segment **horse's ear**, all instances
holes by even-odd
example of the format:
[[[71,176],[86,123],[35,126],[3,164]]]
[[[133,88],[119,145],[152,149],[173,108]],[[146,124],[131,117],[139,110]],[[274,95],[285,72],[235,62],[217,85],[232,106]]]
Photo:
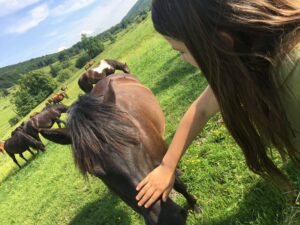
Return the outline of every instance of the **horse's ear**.
[[[114,81],[110,80],[108,86],[107,92],[105,93],[103,102],[106,103],[111,103],[115,104],[116,102],[116,98],[115,93],[113,87],[113,82]]]

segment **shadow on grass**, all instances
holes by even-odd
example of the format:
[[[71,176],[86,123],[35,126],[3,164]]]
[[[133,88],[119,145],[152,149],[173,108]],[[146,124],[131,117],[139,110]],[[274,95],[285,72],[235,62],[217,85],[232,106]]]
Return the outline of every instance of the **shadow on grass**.
[[[131,225],[130,219],[126,211],[118,207],[121,201],[118,197],[109,191],[108,190],[104,197],[97,200],[89,204],[82,208],[81,212],[79,212],[76,216],[69,224],[70,225]]]
[[[159,78],[155,85],[152,89],[153,93],[156,95],[162,91],[171,87],[175,85],[188,75],[195,73],[197,70],[193,67],[187,63],[181,62],[178,56],[175,56],[167,61],[160,69],[160,73],[164,75],[162,76],[160,80]]]
[[[250,189],[241,202],[238,206],[238,211],[234,214],[228,217],[215,220],[208,224],[220,225],[231,224],[229,225],[242,224],[250,224],[273,225],[278,224],[293,225],[300,224],[300,208],[293,204],[291,202],[287,195],[283,193],[277,189],[271,184],[265,181],[261,181],[256,184]],[[299,170],[296,176],[296,169],[288,165],[287,172],[293,183],[298,184],[293,187],[299,188],[299,181],[300,181]]]
[[[20,168],[12,161],[15,165],[11,171],[5,176],[4,176],[2,180],[0,180],[0,185],[4,183],[9,179],[15,175],[23,169],[27,167],[31,162],[37,158],[38,158],[39,155],[40,154],[35,152],[35,154],[34,156],[26,157],[27,161],[25,161],[21,158],[19,158],[17,159],[19,163],[20,165],[21,163],[21,168]],[[11,160],[12,160],[8,154],[6,152],[6,157],[7,157]]]

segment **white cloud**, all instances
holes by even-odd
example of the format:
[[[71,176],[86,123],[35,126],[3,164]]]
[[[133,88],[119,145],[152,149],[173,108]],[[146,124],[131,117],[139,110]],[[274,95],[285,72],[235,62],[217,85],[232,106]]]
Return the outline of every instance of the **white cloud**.
[[[72,25],[70,30],[65,29],[64,35],[58,38],[61,46],[61,44],[69,47],[79,41],[82,33],[87,33],[88,36],[97,34],[107,29],[121,21],[122,18],[126,15],[129,10],[136,2],[136,0],[107,0],[100,4],[84,18],[74,22]]]
[[[54,8],[53,9],[51,13],[52,16],[60,16],[68,14],[72,12],[74,12],[83,8],[95,2],[95,0],[68,0],[63,2]]]
[[[62,51],[63,50],[68,48],[64,46],[62,46],[58,48],[58,52]]]
[[[80,36],[81,34],[85,34],[89,36],[90,35],[94,33],[94,31],[90,30],[83,30],[80,32]]]
[[[80,36],[81,33],[84,33],[81,31],[88,31],[88,34],[94,34],[102,31],[106,29],[107,29],[113,25],[118,23],[124,17],[128,11],[136,1],[137,0],[126,0],[128,1],[120,0],[116,0],[112,1],[106,1],[106,3],[100,5],[96,8],[86,17],[76,22],[73,27],[75,27],[74,32],[72,31],[70,32],[75,33]]]
[[[46,4],[42,4],[32,9],[25,18],[23,18],[20,20],[15,24],[9,28],[7,29],[7,33],[23,33],[32,28],[35,27],[48,17],[49,13],[48,5]]]
[[[49,33],[48,33],[44,35],[44,36],[48,38],[50,37],[54,37],[60,34],[59,33],[58,31],[54,31]]]
[[[41,0],[0,0],[0,17],[9,15],[14,13],[24,8],[40,1]]]

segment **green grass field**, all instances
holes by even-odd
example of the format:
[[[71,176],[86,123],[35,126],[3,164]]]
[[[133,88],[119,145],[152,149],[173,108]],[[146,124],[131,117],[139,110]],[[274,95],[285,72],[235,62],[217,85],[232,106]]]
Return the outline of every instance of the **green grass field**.
[[[30,158],[29,162],[25,163],[22,159],[16,158],[23,166],[20,171],[7,155],[0,155],[0,224],[7,225],[13,224],[32,225],[60,225],[64,224],[77,225],[139,225],[144,224],[142,218],[129,208],[115,195],[106,188],[99,179],[92,177],[85,180],[74,166],[70,147],[62,146],[45,141],[47,148],[45,153],[32,158],[26,152],[25,157]],[[285,196],[271,185],[256,176],[247,169],[241,152],[227,132],[226,128],[218,123],[219,115],[216,115],[208,124],[189,149],[181,162],[180,167],[183,172],[182,178],[188,186],[189,190],[197,197],[204,212],[201,216],[190,212],[187,225],[202,225],[236,225],[240,224],[265,225],[299,224],[299,208],[293,207],[287,203]],[[170,142],[178,124],[185,111],[194,99],[199,95],[206,85],[206,81],[198,71],[181,61],[178,55],[153,29],[150,18],[140,24],[131,26],[124,32],[119,34],[115,43],[107,46],[104,52],[97,57],[97,61],[104,58],[112,58],[126,62],[139,80],[154,92],[161,105],[166,117],[167,123],[165,138]],[[13,112],[4,109],[9,103],[7,99],[0,99],[1,109],[0,136],[8,137],[11,130],[6,122]],[[69,105],[82,93],[78,88],[77,80],[83,70],[80,70],[67,81],[69,99],[63,102]],[[296,187],[300,187],[300,177],[292,166],[288,165],[287,169],[294,182]],[[184,198],[178,195],[172,194],[177,203],[183,206],[187,205]],[[39,111],[44,106],[42,104],[32,111]]]

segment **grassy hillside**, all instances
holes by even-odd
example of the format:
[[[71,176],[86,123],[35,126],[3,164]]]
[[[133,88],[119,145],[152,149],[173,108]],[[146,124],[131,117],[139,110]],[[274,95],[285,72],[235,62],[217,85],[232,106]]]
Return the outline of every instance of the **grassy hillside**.
[[[13,108],[10,101],[10,97],[0,98],[0,110],[1,114],[0,119],[0,138],[7,134],[8,130],[11,128],[9,122],[7,121],[17,115],[16,114],[12,109],[14,109]]]
[[[134,5],[123,19],[123,21],[128,20],[134,19],[140,12],[144,11],[148,11],[151,7],[152,0],[138,0],[135,5]]]
[[[44,225],[60,225],[64,224],[79,225],[143,225],[143,220],[105,187],[99,179],[91,177],[87,180],[83,179],[74,165],[70,148],[45,141],[48,151],[33,158],[26,154],[30,161],[26,164],[21,158],[17,159],[24,166],[20,171],[9,157],[0,155],[0,202],[1,224]],[[189,214],[187,225],[203,224],[208,225],[212,224],[225,225],[238,224],[275,225],[288,224],[294,214],[299,213],[299,209],[290,207],[285,200],[285,196],[273,187],[248,171],[240,150],[235,144],[224,127],[217,122],[219,115],[209,122],[204,131],[194,142],[181,162],[180,166],[183,171],[182,179],[186,182],[190,191],[197,197],[204,213],[200,215]],[[115,43],[108,46],[96,59],[113,58],[126,62],[141,82],[150,87],[157,97],[166,116],[167,126],[165,138],[170,141],[182,116],[187,108],[205,87],[207,83],[199,72],[181,61],[178,55],[153,29],[149,18],[143,22],[119,33]],[[78,87],[77,80],[82,70],[70,77],[66,83],[69,89],[68,93],[71,98],[63,103],[71,104],[81,92]],[[293,178],[296,186],[300,187],[300,179],[292,167],[288,166],[289,173]],[[185,200],[180,196],[172,194],[178,204],[185,206]],[[41,110],[42,104],[33,111]],[[297,218],[290,224],[297,224]]]

